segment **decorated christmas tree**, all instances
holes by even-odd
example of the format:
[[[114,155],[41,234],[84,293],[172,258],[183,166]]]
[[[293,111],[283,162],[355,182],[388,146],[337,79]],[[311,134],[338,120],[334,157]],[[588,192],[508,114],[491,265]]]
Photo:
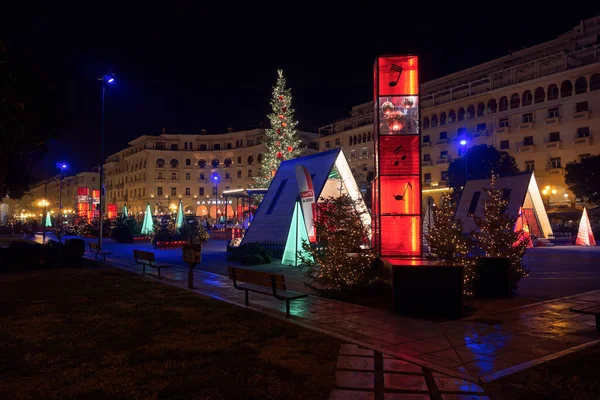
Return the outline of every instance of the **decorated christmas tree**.
[[[429,233],[425,235],[429,246],[431,256],[436,259],[448,261],[464,267],[465,271],[464,281],[465,287],[465,294],[472,295],[475,271],[475,259],[472,253],[473,245],[473,232],[464,233],[463,220],[454,218],[456,203],[452,202],[453,196],[448,193],[444,193],[439,206],[435,207],[433,215],[434,223],[429,226]]]
[[[276,84],[273,89],[271,104],[273,112],[268,117],[270,124],[270,128],[266,130],[267,140],[267,153],[263,155],[260,175],[255,178],[255,187],[267,188],[275,175],[279,166],[282,161],[298,157],[300,154],[300,146],[301,142],[298,136],[296,129],[297,121],[294,120],[294,111],[291,106],[292,102],[291,89],[286,88],[286,82],[282,70],[277,71],[278,76]]]
[[[510,272],[512,285],[515,285],[523,277],[528,275],[522,263],[522,259],[527,248],[530,239],[524,235],[524,231],[515,229],[518,217],[511,217],[507,212],[507,208],[509,201],[509,196],[505,195],[505,191],[496,187],[496,176],[492,175],[490,187],[484,189],[488,196],[483,205],[483,217],[472,216],[478,230],[475,236],[481,251],[488,257],[497,257],[508,258],[510,262]]]

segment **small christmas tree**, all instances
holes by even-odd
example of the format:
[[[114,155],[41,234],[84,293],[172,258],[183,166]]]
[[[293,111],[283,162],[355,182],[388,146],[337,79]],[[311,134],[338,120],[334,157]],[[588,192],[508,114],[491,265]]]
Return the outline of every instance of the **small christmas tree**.
[[[266,144],[268,151],[263,156],[260,175],[255,178],[255,187],[267,188],[275,175],[282,161],[295,158],[299,156],[301,151],[300,146],[301,142],[298,136],[296,129],[297,123],[294,119],[294,111],[291,106],[292,102],[291,89],[286,88],[286,82],[282,70],[277,71],[278,76],[276,84],[273,89],[271,104],[273,112],[268,117],[270,124],[270,128],[265,131],[268,138]]]
[[[315,227],[318,238],[318,245],[314,246],[304,240],[302,245],[303,251],[299,251],[300,268],[306,272],[306,277],[312,281],[308,286],[315,290],[332,293],[346,292],[366,287],[377,277],[372,264],[375,258],[375,252],[369,245],[368,237],[370,228],[363,225],[360,212],[354,207],[354,202],[347,194],[343,194],[339,197],[323,199],[319,205],[319,215],[315,223]]]
[[[152,242],[155,246],[157,241],[165,241],[169,240],[174,235],[176,231],[174,222],[169,214],[158,217],[157,223],[153,226]]]
[[[447,193],[443,193],[440,206],[434,209],[434,224],[430,227],[430,231],[426,236],[429,246],[431,255],[436,259],[448,261],[464,267],[464,288],[466,295],[472,295],[475,270],[475,260],[472,253],[473,245],[473,233],[464,233],[463,220],[454,218],[456,205],[452,200],[452,195]]]

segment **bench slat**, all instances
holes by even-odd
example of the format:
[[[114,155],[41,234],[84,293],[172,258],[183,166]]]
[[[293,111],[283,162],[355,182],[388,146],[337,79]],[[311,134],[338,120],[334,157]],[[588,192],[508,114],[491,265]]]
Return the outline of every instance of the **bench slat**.
[[[238,289],[246,289],[257,293],[261,293],[267,295],[273,296],[272,290],[269,290],[262,286],[255,285],[251,284],[238,284]],[[297,292],[284,290],[277,290],[277,296],[284,299],[290,299],[290,300],[309,296],[307,295],[309,294]]]
[[[285,279],[283,275],[274,274],[270,274],[265,272],[248,270],[232,267],[228,267],[228,274],[230,279],[233,279],[233,275],[235,270],[235,280],[241,282],[245,282],[266,287],[272,288],[273,283],[271,276],[275,281],[275,287],[278,289],[285,290]]]
[[[155,261],[155,257],[154,253],[141,250],[137,250],[135,249],[133,250],[134,254],[134,258],[142,260],[151,262]]]
[[[271,281],[271,277],[273,276],[276,282],[285,282],[285,277],[281,274],[274,274],[266,272],[233,267],[228,267],[228,271],[236,270],[236,277],[240,277],[244,275],[247,275],[255,277],[260,277],[263,279]]]

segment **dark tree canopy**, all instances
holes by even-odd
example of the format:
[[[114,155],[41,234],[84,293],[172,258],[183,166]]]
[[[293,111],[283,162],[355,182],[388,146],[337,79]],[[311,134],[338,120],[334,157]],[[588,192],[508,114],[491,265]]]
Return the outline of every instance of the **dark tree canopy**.
[[[565,168],[565,182],[569,189],[574,193],[576,197],[583,199],[584,201],[600,205],[600,155],[595,155],[583,159],[579,162],[569,162]]]
[[[29,187],[33,180],[32,172],[33,164],[45,154],[47,141],[54,134],[57,124],[57,118],[52,93],[47,83],[30,68],[16,58],[10,56],[3,42],[0,40],[0,199],[8,195],[14,198],[20,198]]]
[[[469,148],[466,156],[456,158],[450,164],[448,170],[449,180],[448,185],[452,188],[455,193],[460,193],[466,181],[466,171],[469,180],[490,179],[493,173],[499,176],[508,176],[513,175],[519,172],[515,159],[504,151],[498,151],[495,147],[484,144]],[[467,160],[467,172],[465,169],[465,160]]]

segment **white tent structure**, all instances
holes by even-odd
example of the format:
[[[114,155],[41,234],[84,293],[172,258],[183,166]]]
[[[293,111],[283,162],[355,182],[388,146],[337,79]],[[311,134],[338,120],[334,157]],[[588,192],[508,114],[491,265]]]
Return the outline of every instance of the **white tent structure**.
[[[496,179],[496,189],[503,189],[505,194],[509,199],[507,210],[508,214],[515,219],[520,216],[519,211],[522,207],[524,217],[531,234],[538,238],[546,238],[553,233],[534,174],[530,171],[513,176],[507,177],[500,177]],[[455,218],[462,218],[465,231],[476,230],[475,222],[469,215],[483,216],[483,204],[488,198],[487,193],[482,189],[490,187],[491,179],[468,181],[465,186],[455,214]]]
[[[586,208],[584,208],[580,222],[578,233],[576,241],[576,245],[587,246],[595,246],[596,243],[591,226],[590,220],[589,220]]]
[[[354,201],[356,208],[362,215],[362,221],[365,226],[371,227],[371,218],[357,184],[342,149],[335,149],[330,151],[318,153],[282,162],[249,227],[245,234],[241,244],[254,242],[274,244],[280,244],[282,251],[285,246],[285,242],[288,238],[295,209],[300,197],[300,192],[296,172],[296,166],[301,165],[309,172],[314,190],[314,197],[318,203],[321,198],[335,197],[343,193],[348,194]]]

